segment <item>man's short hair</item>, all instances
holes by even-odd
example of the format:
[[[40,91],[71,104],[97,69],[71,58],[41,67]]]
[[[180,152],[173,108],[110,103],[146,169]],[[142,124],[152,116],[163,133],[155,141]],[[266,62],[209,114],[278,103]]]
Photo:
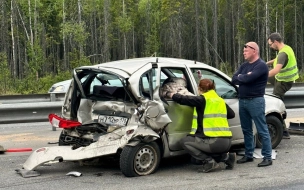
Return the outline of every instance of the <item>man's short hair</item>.
[[[283,40],[283,39],[279,33],[273,33],[269,35],[268,39],[270,39],[272,43],[273,42],[275,41],[275,40],[279,42],[280,44]]]

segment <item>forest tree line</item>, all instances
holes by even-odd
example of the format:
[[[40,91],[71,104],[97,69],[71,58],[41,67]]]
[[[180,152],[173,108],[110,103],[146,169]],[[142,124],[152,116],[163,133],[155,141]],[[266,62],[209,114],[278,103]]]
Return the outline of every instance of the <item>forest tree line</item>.
[[[109,61],[148,56],[173,57],[200,61],[217,68],[227,73],[233,73],[243,61],[243,45],[249,41],[256,41],[260,47],[260,57],[266,61],[274,58],[277,52],[269,49],[267,39],[270,33],[278,32],[284,37],[284,42],[294,49],[301,74],[304,67],[304,33],[303,29],[304,21],[304,0],[0,0],[1,33],[0,38],[0,95],[9,94],[45,93],[52,84],[59,81],[71,78],[72,69],[78,66],[96,64]]]

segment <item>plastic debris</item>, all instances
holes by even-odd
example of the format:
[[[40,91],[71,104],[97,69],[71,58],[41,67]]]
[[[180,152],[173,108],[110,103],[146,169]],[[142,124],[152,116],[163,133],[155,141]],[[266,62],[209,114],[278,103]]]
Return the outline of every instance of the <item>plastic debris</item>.
[[[259,148],[255,148],[254,152],[253,153],[253,157],[256,158],[263,158],[262,154],[261,153],[261,149]],[[272,159],[275,160],[277,155],[277,151],[276,150],[272,150]],[[245,151],[243,149],[242,151],[238,151],[237,154],[240,155],[245,155]]]
[[[19,169],[14,170],[23,177],[26,178],[40,176],[40,173],[34,170]]]
[[[82,174],[80,172],[74,171],[72,171],[70,172],[65,175],[70,176],[80,177]]]
[[[287,129],[290,134],[293,134],[304,135],[304,123],[302,123],[290,122],[289,128]]]

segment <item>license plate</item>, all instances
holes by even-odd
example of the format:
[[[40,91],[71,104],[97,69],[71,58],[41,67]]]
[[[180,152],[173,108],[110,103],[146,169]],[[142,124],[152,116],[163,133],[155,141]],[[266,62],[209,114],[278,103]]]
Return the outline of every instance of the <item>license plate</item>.
[[[98,122],[100,123],[104,123],[112,125],[126,126],[128,121],[128,118],[115,116],[111,116],[99,115],[98,118]]]

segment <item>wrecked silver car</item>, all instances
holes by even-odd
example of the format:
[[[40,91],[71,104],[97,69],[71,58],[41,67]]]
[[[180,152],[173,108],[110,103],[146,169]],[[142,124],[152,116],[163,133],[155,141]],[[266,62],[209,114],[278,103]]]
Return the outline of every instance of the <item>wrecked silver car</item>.
[[[73,79],[66,95],[61,115],[50,114],[49,118],[52,125],[63,129],[59,139],[59,146],[40,148],[34,151],[23,165],[23,169],[18,171],[25,177],[40,175],[36,169],[39,165],[49,162],[78,161],[115,155],[119,157],[121,170],[124,175],[129,177],[147,175],[156,171],[162,158],[186,154],[179,141],[190,132],[194,108],[177,104],[169,99],[165,99],[160,95],[165,84],[175,85],[179,93],[194,95],[198,95],[197,88],[198,81],[202,78],[208,78],[214,80],[217,92],[235,112],[236,117],[228,121],[233,134],[232,145],[244,144],[243,136],[238,115],[238,87],[232,84],[230,79],[227,75],[212,67],[202,63],[182,59],[149,57],[117,61],[91,66],[78,67],[74,70]],[[281,142],[283,131],[283,123],[286,116],[285,104],[279,99],[270,95],[265,95],[266,105],[266,117],[274,148]],[[257,147],[261,147],[261,142],[257,136],[256,141]]]

